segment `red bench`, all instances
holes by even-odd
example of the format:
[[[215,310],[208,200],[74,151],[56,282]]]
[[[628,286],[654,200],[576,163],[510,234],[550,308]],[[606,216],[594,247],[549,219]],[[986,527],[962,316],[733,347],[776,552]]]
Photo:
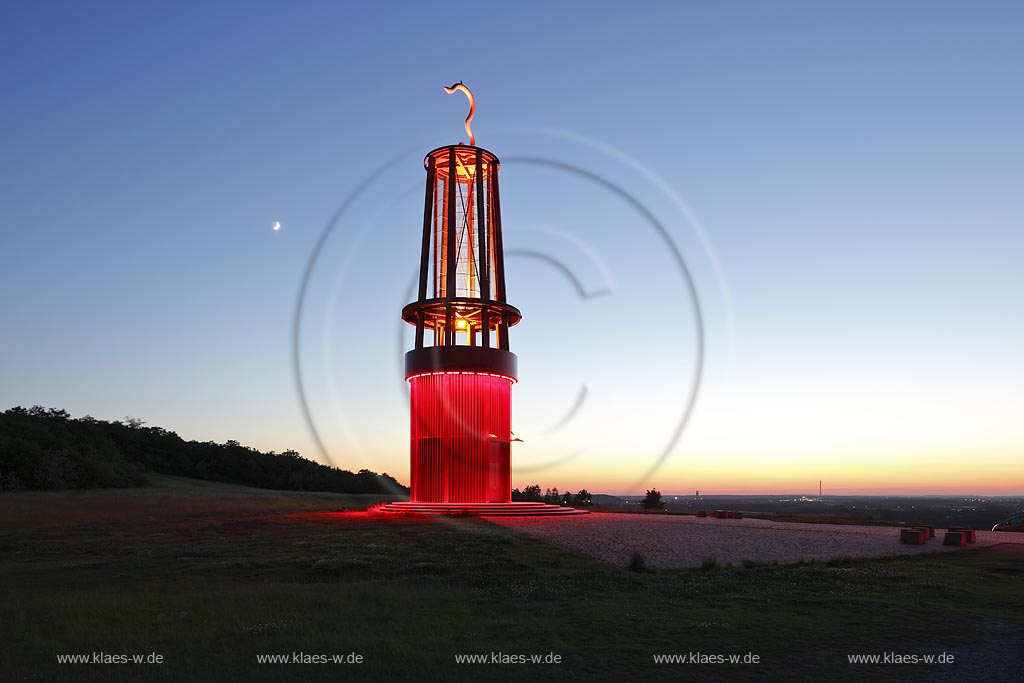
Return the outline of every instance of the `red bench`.
[[[698,511],[696,516],[700,517],[707,516],[712,518],[725,519],[743,519],[743,513],[741,512],[721,510],[712,510],[710,511]]]
[[[944,538],[944,545],[951,546],[965,546],[967,543],[968,534],[962,531],[947,531]]]
[[[971,544],[976,543],[976,531],[973,529],[962,527],[951,527],[947,530],[950,532],[957,532],[965,534],[966,538],[966,543]]]
[[[900,543],[916,545],[921,545],[925,543],[928,538],[928,533],[926,529],[914,528],[905,528],[900,530]]]

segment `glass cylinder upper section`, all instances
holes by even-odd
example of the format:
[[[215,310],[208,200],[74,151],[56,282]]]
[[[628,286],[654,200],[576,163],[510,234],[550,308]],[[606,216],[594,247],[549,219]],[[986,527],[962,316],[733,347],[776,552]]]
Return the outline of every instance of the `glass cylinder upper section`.
[[[494,204],[494,179],[500,166],[494,155],[480,148],[456,146],[432,151],[425,159],[429,183],[433,185],[432,198],[432,257],[430,263],[430,288],[433,298],[471,297],[493,300],[498,299],[495,261]],[[431,164],[434,171],[432,184],[429,178]],[[454,277],[453,283],[448,276],[450,272]]]
[[[418,298],[403,309],[403,319],[417,327],[416,347],[466,345],[508,349],[507,328],[519,322],[521,313],[506,303],[506,295],[498,182],[499,160],[491,152],[475,146],[453,145],[436,149],[426,155],[424,163],[427,172]]]

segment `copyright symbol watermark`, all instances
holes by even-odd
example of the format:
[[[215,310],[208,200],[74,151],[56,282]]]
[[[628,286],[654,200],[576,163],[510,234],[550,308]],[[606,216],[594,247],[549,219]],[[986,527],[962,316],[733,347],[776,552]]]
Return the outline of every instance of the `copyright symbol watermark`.
[[[669,186],[623,153],[564,132],[516,128],[495,133],[490,147],[501,157],[502,205],[509,302],[523,311],[523,322],[511,330],[511,349],[520,357],[520,382],[513,392],[513,430],[525,441],[513,448],[513,477],[533,474],[560,481],[629,464],[623,485],[644,486],[674,453],[693,414],[704,377],[707,342],[706,291],[711,290],[724,320],[731,320],[727,289],[708,239],[690,211]],[[353,464],[408,480],[408,391],[403,372],[403,353],[413,347],[413,329],[399,317],[403,306],[415,299],[423,185],[422,150],[411,150],[381,162],[346,196],[325,226],[309,258],[297,295],[292,326],[292,364],[300,408],[311,436],[325,461],[353,470]]]

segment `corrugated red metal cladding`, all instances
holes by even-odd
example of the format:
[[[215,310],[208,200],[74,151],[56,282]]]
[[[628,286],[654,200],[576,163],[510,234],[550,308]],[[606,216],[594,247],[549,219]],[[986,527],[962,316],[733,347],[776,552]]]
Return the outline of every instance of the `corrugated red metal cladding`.
[[[409,379],[411,394],[411,500],[415,502],[507,502],[511,500],[510,447],[510,417],[511,379],[491,374],[439,373],[414,376]]]

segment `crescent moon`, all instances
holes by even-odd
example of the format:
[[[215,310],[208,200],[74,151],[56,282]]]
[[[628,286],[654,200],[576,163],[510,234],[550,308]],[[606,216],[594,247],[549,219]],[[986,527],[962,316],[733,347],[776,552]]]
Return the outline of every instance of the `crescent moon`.
[[[281,225],[280,221],[275,221],[272,227],[273,231],[279,231],[281,227]]]

